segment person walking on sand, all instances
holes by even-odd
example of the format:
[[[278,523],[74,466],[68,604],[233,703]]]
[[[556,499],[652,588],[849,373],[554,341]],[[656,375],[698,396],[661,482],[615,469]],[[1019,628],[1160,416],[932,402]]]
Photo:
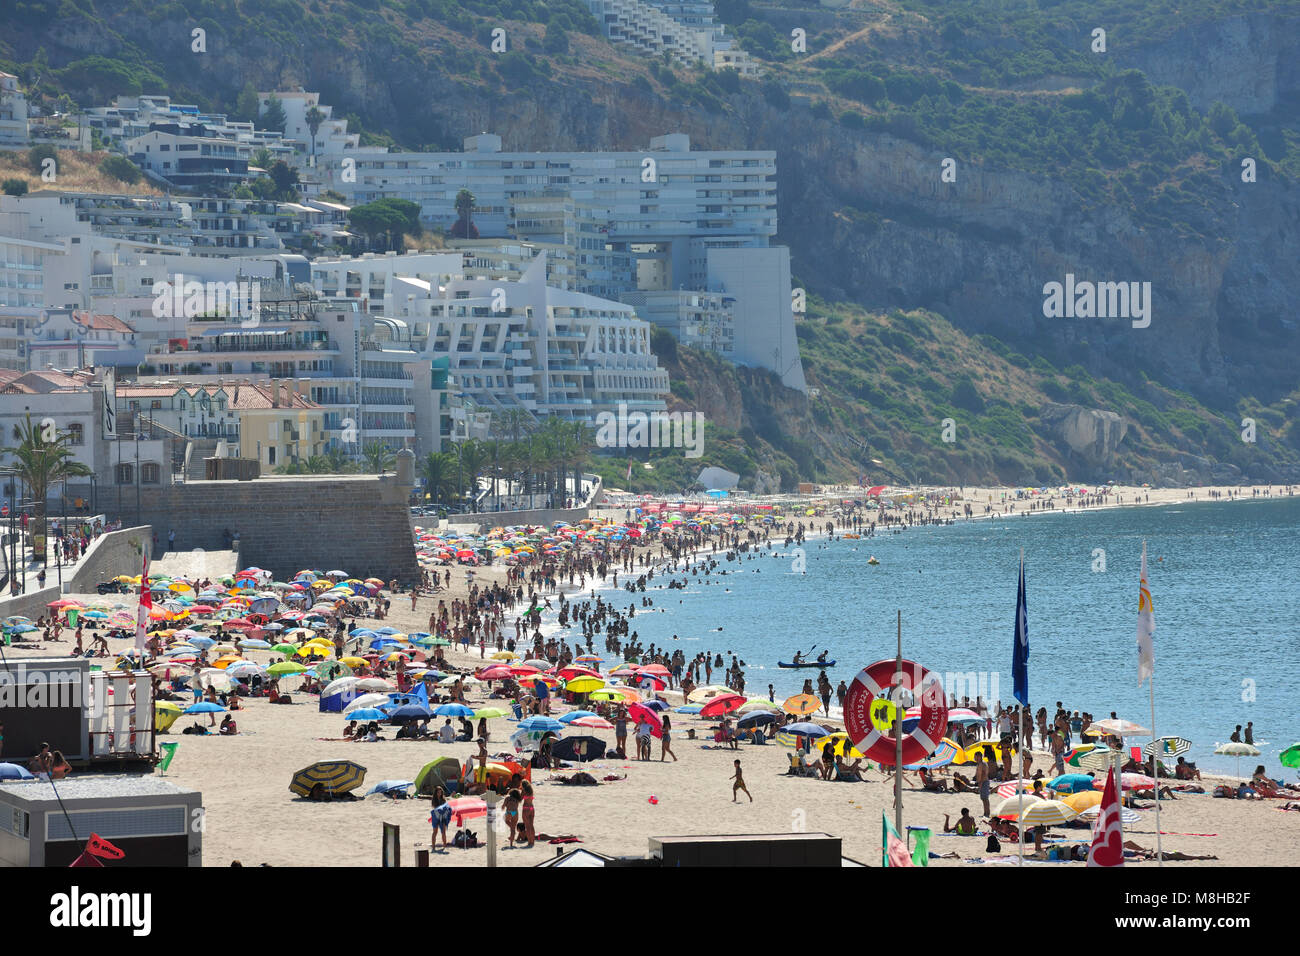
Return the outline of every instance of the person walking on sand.
[[[734,759],[734,765],[735,771],[731,779],[734,781],[733,788],[733,802],[737,802],[737,793],[741,791],[745,792],[752,804],[753,800],[752,795],[748,790],[743,778],[740,759]]]
[[[661,762],[663,762],[666,756],[671,756],[675,763],[678,759],[671,749],[671,722],[669,716],[665,714],[662,720],[661,753]]]
[[[983,759],[983,754],[981,750],[977,750],[975,754],[975,779],[979,789],[979,793],[983,806],[983,813],[986,818],[991,816],[989,771],[988,766]]]

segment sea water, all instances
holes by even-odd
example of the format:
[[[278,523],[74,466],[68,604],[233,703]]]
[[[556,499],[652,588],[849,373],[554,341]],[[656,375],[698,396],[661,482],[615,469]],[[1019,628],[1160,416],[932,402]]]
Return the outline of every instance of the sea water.
[[[833,685],[850,681],[863,665],[896,654],[896,611],[902,610],[903,655],[941,674],[978,675],[971,696],[982,683],[994,701],[1012,699],[1011,665],[1018,562],[1024,548],[1030,647],[1029,684],[1031,708],[1063,706],[1105,718],[1112,712],[1148,728],[1152,724],[1148,689],[1138,686],[1136,634],[1140,556],[1144,538],[1155,617],[1155,718],[1157,734],[1185,736],[1195,744],[1188,758],[1204,768],[1233,773],[1237,760],[1211,753],[1237,726],[1252,721],[1261,756],[1240,759],[1246,776],[1260,763],[1290,781],[1296,772],[1281,768],[1276,755],[1300,736],[1300,498],[1272,498],[1020,515],[916,528],[859,539],[807,540],[800,553],[778,540],[758,558],[719,562],[726,575],[692,576],[686,591],[667,589],[659,573],[645,592],[656,604],[648,609],[624,590],[606,594],[617,607],[637,606],[631,627],[645,644],[682,649],[689,659],[702,650],[744,660],[748,694],[765,696],[770,682],[779,700],[798,691],[818,670],[778,670],[776,661],[826,649],[838,665],[828,671]]]

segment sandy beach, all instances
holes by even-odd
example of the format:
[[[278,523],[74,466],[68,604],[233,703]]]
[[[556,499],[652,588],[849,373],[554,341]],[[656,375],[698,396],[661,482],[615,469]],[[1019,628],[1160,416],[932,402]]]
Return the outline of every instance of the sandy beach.
[[[249,700],[238,714],[238,736],[181,736],[181,727],[199,718],[183,717],[163,739],[180,743],[165,779],[200,790],[207,813],[203,851],[204,865],[343,866],[373,866],[381,860],[381,823],[400,824],[404,865],[413,865],[413,846],[430,843],[429,800],[390,800],[375,795],[358,802],[316,803],[295,798],[287,789],[292,773],[318,759],[350,759],[367,767],[366,786],[384,779],[412,779],[424,764],[445,754],[464,760],[477,751],[474,744],[395,740],[366,743],[338,740],[347,721],[342,715],[318,713],[315,696],[296,693],[297,680],[284,682],[297,701],[291,706],[272,706],[263,699]],[[582,842],[553,845],[541,840],[531,850],[500,843],[499,865],[534,865],[576,845],[612,855],[643,855],[650,836],[719,833],[825,832],[842,838],[844,855],[869,865],[879,865],[881,811],[893,807],[893,780],[874,770],[861,783],[842,783],[787,776],[792,749],[772,743],[732,751],[686,737],[691,728],[702,738],[713,720],[673,713],[673,747],[679,762],[660,762],[657,739],[652,762],[609,759],[582,766],[595,776],[626,775],[625,779],[585,788],[552,783],[550,771],[534,770],[537,831],[552,837],[575,836]],[[1160,803],[1164,850],[1218,857],[1210,862],[1165,864],[1176,866],[1286,866],[1300,853],[1300,815],[1280,811],[1281,800],[1248,801],[1218,799],[1188,793]],[[922,792],[911,776],[904,791],[904,824],[942,830],[945,813],[955,819],[964,806],[979,816],[978,796]],[[451,588],[433,597],[423,596],[413,612],[408,594],[395,595],[386,623],[405,631],[424,631],[437,600],[466,595],[465,575],[453,569]],[[1129,506],[1140,493],[1152,506],[1209,499],[1238,489],[1123,489],[1115,493],[1124,499],[1096,507]],[[930,866],[971,866],[961,860],[986,857],[985,838],[934,833],[930,850],[962,859],[931,859]],[[432,866],[484,865],[486,850],[481,848],[433,853]],[[1155,813],[1145,809],[1124,836],[1154,850],[1156,844]],[[490,754],[508,750],[514,724],[505,718],[490,720]],[[38,648],[8,647],[8,658],[68,655],[70,641]],[[730,778],[737,757],[754,800],[732,801]],[[1001,504],[1001,489],[967,489],[966,500]],[[447,648],[452,664],[477,668],[482,662],[476,647],[471,655]],[[1053,836],[1090,842],[1088,829],[1053,828]],[[502,568],[477,570],[480,585],[503,578]],[[487,823],[481,816],[466,823],[484,840]],[[1035,753],[1035,766],[1050,767],[1050,755]],[[254,650],[247,656],[264,663],[271,654]],[[1015,855],[1015,844],[1003,842],[1002,855]],[[134,596],[113,595],[114,599],[133,607]],[[474,689],[471,705],[485,699],[481,689]],[[594,732],[612,745],[613,731]],[[611,507],[609,514],[621,520],[625,509]],[[176,560],[167,571],[178,574],[184,562]],[[1207,775],[1203,784],[1208,792],[1216,781]]]

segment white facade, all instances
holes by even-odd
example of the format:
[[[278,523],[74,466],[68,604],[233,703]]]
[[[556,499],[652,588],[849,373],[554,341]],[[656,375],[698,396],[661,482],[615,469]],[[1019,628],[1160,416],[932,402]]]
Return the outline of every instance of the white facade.
[[[0,149],[24,149],[28,143],[28,105],[24,92],[19,88],[17,76],[0,71]]]
[[[802,391],[807,388],[800,358],[791,301],[790,257],[788,247],[713,249],[708,251],[708,287],[734,298],[735,336],[734,362],[773,370],[787,387]]]

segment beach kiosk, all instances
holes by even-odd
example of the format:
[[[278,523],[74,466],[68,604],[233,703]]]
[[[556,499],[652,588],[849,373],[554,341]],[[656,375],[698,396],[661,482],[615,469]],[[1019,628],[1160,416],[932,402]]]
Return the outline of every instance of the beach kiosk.
[[[200,867],[203,811],[200,793],[147,775],[91,774],[66,778],[53,784],[37,781],[7,781],[0,784],[0,867],[67,867],[82,853],[92,832],[125,853],[121,859],[104,859],[104,867],[141,866]]]

